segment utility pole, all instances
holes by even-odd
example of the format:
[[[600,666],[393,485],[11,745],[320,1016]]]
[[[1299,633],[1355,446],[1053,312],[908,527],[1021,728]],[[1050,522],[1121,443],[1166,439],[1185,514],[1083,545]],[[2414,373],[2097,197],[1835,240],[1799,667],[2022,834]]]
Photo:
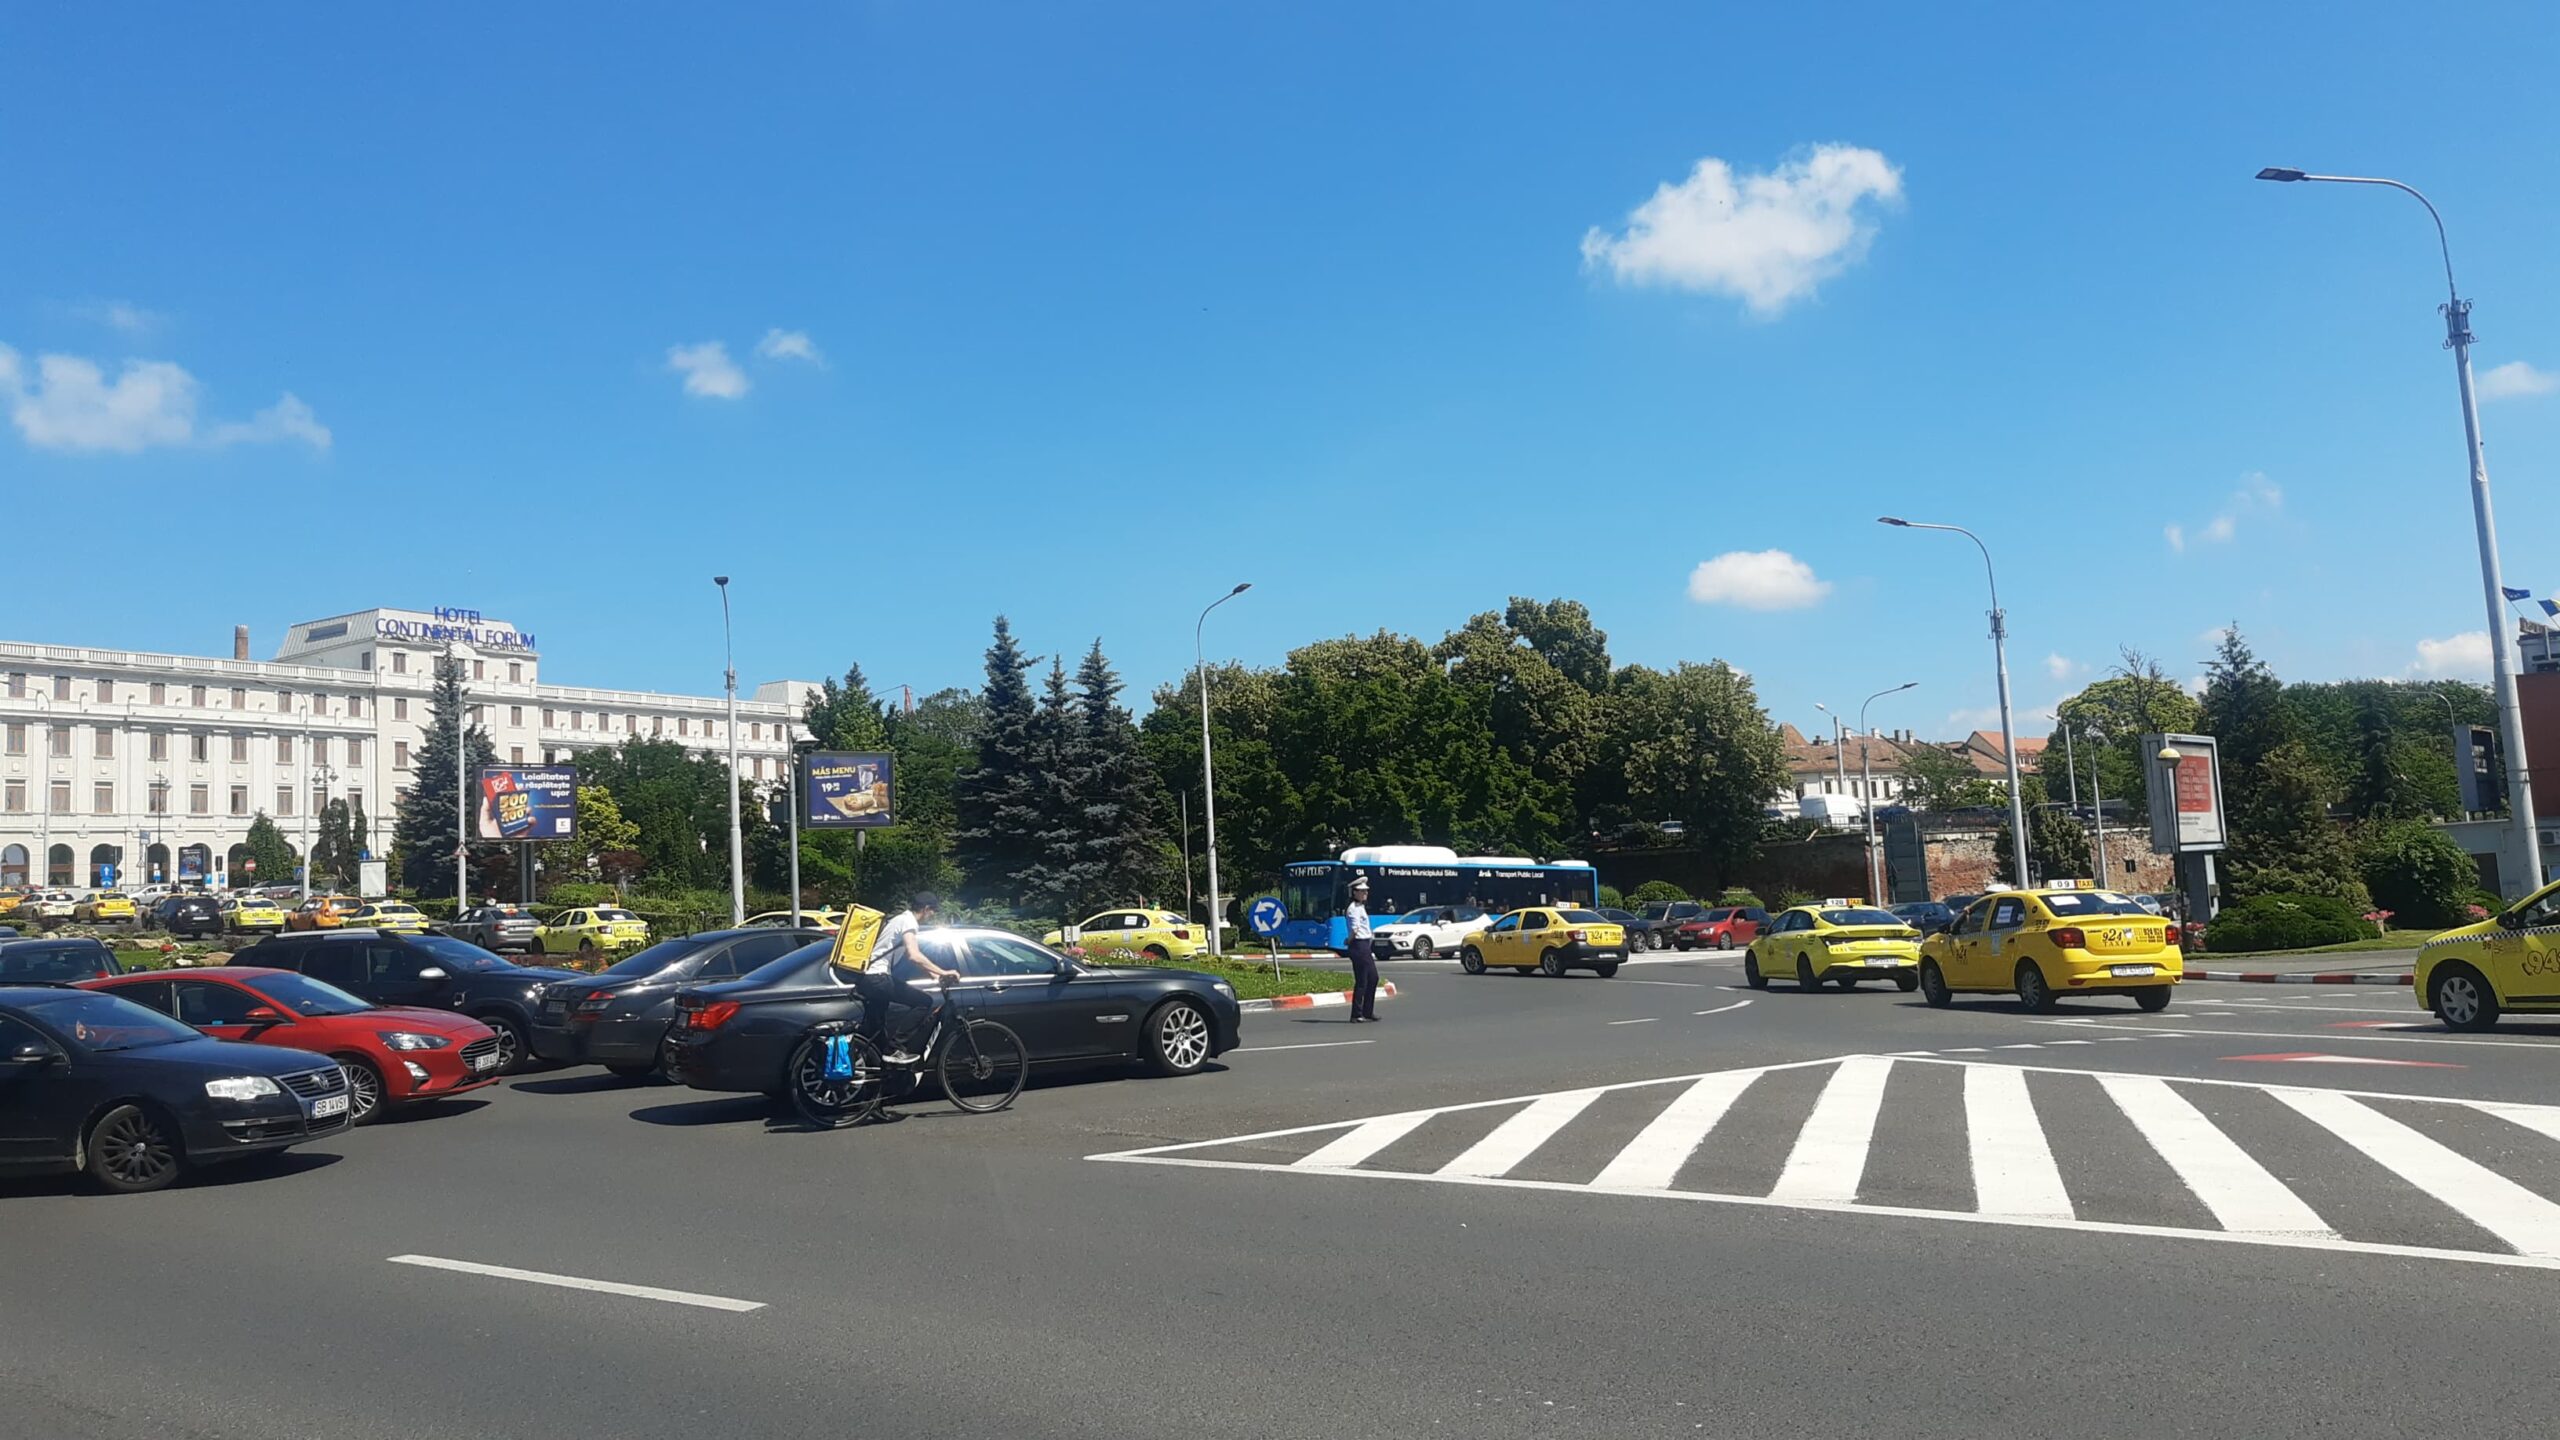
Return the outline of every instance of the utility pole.
[[[731,633],[731,613],[728,586],[730,577],[723,575],[713,577],[721,595],[724,625],[725,684],[727,704],[729,820],[728,837],[732,910],[730,923],[733,928],[742,926],[745,920],[742,833],[738,795],[737,718],[737,682]]]

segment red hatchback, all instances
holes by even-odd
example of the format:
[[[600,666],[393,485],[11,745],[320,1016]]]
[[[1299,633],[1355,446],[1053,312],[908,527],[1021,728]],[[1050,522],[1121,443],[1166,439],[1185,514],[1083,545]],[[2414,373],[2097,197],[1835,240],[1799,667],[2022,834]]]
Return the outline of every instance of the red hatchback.
[[[338,988],[289,970],[234,965],[201,970],[142,972],[98,979],[83,985],[143,1005],[217,1038],[316,1052],[337,1060],[348,1074],[351,1119],[360,1124],[376,1116],[384,1105],[444,1097],[491,1084],[499,1078],[500,1054],[496,1033],[483,1023],[449,1011],[378,1006]]]
[[[1678,949],[1709,948],[1728,950],[1747,945],[1756,939],[1769,920],[1767,913],[1759,907],[1720,906],[1712,908],[1680,925],[1674,933],[1673,940]]]

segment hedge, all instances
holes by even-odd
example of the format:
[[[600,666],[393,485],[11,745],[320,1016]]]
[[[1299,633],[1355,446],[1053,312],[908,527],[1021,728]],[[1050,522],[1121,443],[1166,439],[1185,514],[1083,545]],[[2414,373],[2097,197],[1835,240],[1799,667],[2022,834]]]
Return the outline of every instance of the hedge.
[[[2331,897],[2291,894],[2257,896],[2234,903],[2220,911],[2205,929],[2206,949],[2218,954],[2305,949],[2354,941],[2370,935],[2373,929],[2346,902]]]
[[[1690,897],[1682,888],[1671,882],[1660,880],[1652,880],[1640,885],[1626,894],[1625,899],[1631,905],[1640,906],[1651,903],[1688,901]]]

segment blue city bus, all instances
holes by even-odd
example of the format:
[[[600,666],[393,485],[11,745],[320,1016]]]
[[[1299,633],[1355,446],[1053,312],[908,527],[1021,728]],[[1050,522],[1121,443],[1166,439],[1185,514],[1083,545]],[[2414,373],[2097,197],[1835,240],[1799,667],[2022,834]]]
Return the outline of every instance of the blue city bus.
[[[1375,923],[1426,905],[1472,905],[1497,914],[1534,905],[1594,906],[1599,895],[1596,873],[1588,862],[1567,860],[1542,862],[1523,857],[1461,857],[1446,847],[1401,845],[1358,847],[1344,851],[1339,859],[1296,862],[1285,866],[1279,893],[1288,916],[1274,937],[1286,948],[1347,951],[1344,911],[1353,877],[1366,877],[1370,885],[1368,908]]]

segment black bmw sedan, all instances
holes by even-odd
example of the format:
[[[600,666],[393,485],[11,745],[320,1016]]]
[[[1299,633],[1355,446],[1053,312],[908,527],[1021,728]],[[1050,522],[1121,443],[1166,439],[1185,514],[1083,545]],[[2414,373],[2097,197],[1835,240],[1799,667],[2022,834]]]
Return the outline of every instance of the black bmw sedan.
[[[346,1072],[326,1057],[283,1048],[210,1039],[185,1024],[113,995],[71,988],[0,985],[0,1173],[85,1171],[102,1189],[130,1194],[163,1188],[195,1166],[262,1155],[344,1131],[351,1121]]]
[[[677,994],[684,988],[739,979],[806,945],[829,938],[826,932],[812,927],[799,930],[755,927],[698,933],[669,939],[642,949],[598,974],[547,985],[528,1037],[534,1055],[553,1062],[601,1064],[616,1075],[642,1078],[660,1069]]]
[[[924,932],[919,941],[936,962],[962,972],[954,998],[972,1017],[1002,1022],[1020,1037],[1034,1066],[1143,1062],[1158,1075],[1190,1074],[1239,1043],[1240,1010],[1230,984],[1211,975],[1167,967],[1090,965],[1004,931],[946,928]],[[676,1022],[668,1040],[668,1073],[679,1082],[704,1091],[782,1093],[792,1054],[815,1024],[857,1019],[862,1002],[829,966],[830,943],[807,944],[740,981],[687,988],[676,997]]]

